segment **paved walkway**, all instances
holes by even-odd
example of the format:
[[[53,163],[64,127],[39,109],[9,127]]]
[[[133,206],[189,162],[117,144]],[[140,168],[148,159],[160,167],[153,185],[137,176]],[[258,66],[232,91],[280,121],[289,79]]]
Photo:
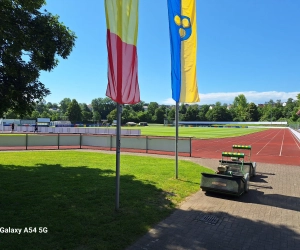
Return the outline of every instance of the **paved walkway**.
[[[145,235],[126,250],[135,250],[140,249],[147,250],[152,249],[159,250],[170,249],[213,250],[226,249],[230,250],[239,249],[253,249],[258,250],[262,249],[279,250],[291,249],[300,250],[300,166],[274,165],[275,164],[258,163],[257,170],[257,176],[250,182],[250,192],[238,198],[234,198],[222,195],[207,195],[201,190],[190,197],[170,216],[156,225]],[[204,159],[202,158],[188,158],[180,157],[180,159],[190,160],[204,166],[216,169],[219,160]],[[153,157],[169,157],[156,155]]]

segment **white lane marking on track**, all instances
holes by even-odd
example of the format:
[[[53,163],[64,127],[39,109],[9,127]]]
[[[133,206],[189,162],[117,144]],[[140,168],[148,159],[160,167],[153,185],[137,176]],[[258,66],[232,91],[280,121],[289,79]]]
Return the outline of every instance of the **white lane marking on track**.
[[[224,150],[224,148],[223,147],[219,148],[217,147],[227,138],[223,138],[221,139],[210,139],[204,144],[207,145],[203,147],[198,149],[195,149],[195,151],[211,151],[211,147],[213,147],[214,152],[223,152]],[[249,146],[251,142],[252,147],[255,143],[256,143],[269,136],[274,134],[275,132],[271,129],[267,131],[261,131],[264,132],[270,132],[268,133],[262,137],[261,136],[260,134],[258,136],[256,133],[252,134],[251,135]],[[226,140],[226,143],[232,142],[234,144],[240,144],[241,138],[239,137],[235,137],[228,140]],[[245,140],[245,144],[247,144],[249,140],[248,137],[246,142]],[[253,139],[257,139],[258,138],[260,139],[253,141]],[[249,136],[249,133],[248,135],[245,136]],[[257,132],[259,133],[261,132]],[[216,144],[218,145],[215,145]]]
[[[262,149],[255,154],[257,155],[271,142],[277,135],[280,131],[280,130],[269,140],[268,144],[267,142],[263,148],[260,148]]]
[[[283,144],[285,134],[285,130],[284,129],[283,139],[282,140],[280,152],[279,156],[281,156],[282,152]]]
[[[232,137],[217,139],[212,139],[215,141],[211,143],[213,143],[218,142],[216,143],[222,142],[225,138],[226,142],[233,142],[238,141],[238,143],[241,139],[241,136],[236,136],[238,137]],[[273,131],[267,134],[263,137],[260,137],[262,136],[256,134],[256,133],[260,133],[261,132],[257,132],[253,134],[250,134],[244,135],[242,136],[247,136],[251,135],[252,137],[250,138],[254,139],[253,138],[257,139],[255,138],[261,138],[258,141],[270,135],[271,134],[275,133]]]
[[[262,137],[260,137],[260,135],[255,136],[251,135],[253,137],[250,139],[247,138],[247,141],[242,142],[245,144],[248,144],[252,146],[256,143],[277,132],[271,131],[269,131],[271,132]],[[232,144],[240,144],[241,138],[239,137],[235,138],[232,138],[234,139],[227,141],[227,143],[230,142],[235,142]],[[214,151],[215,152],[223,152],[224,150],[224,148],[219,148]],[[216,141],[217,143],[222,142],[220,140],[218,141],[219,140]],[[260,139],[253,141],[253,139],[255,139],[258,138]],[[250,140],[250,143],[247,142]],[[250,134],[246,135],[249,136],[249,135]],[[276,133],[278,134],[278,132]],[[216,146],[217,148],[217,145]]]
[[[260,141],[266,137],[268,137],[268,136],[273,134],[276,133],[272,131],[272,132],[269,133],[262,137],[260,135],[254,136],[252,136],[251,140],[250,138],[251,146],[252,146],[256,143]],[[226,141],[226,143],[233,142],[235,143],[233,144],[240,144],[241,138],[239,137],[235,137],[237,138],[234,138],[230,140]],[[220,149],[216,149],[215,152],[222,152],[224,151],[223,148],[218,148]],[[220,140],[216,140],[217,141],[214,141],[218,143],[222,141]],[[258,138],[260,139],[253,141],[253,139],[255,139]],[[247,140],[247,143],[243,143],[246,144],[249,142]],[[249,136],[249,135],[250,134],[246,135]],[[249,144],[250,146],[250,143]]]

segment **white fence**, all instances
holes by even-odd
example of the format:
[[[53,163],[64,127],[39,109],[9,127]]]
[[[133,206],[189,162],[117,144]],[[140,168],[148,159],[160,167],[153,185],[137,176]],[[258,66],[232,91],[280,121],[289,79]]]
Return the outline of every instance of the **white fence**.
[[[98,147],[108,148],[111,149],[116,147],[116,135],[102,135],[80,134],[47,134],[7,134],[0,136],[0,149],[7,150],[7,148],[11,149],[15,148],[20,149],[28,149],[32,148],[45,149],[59,149],[60,147],[67,148],[75,148]],[[145,150],[146,153],[150,150],[155,151],[174,152],[175,148],[175,137],[160,137],[138,136],[121,136],[121,149],[132,149]],[[191,138],[179,138],[178,143],[178,153],[187,153],[191,156],[192,149]]]
[[[227,121],[221,122],[223,121],[218,122],[208,121],[179,121],[179,124],[186,125],[208,125],[206,124],[213,125],[230,124],[236,125],[234,124],[243,125],[283,125],[287,126],[287,122],[286,121],[282,122],[275,122],[277,121],[271,122],[233,122]]]
[[[43,133],[67,133],[76,134],[74,133],[83,134],[108,134],[115,135],[116,133],[116,128],[94,128],[86,127],[88,128],[82,127],[38,127],[38,132]],[[14,132],[18,132],[23,133],[33,132],[34,130],[34,126],[15,126]],[[121,134],[124,135],[141,135],[141,130],[139,129],[123,129],[122,127]],[[3,126],[3,132],[10,132],[12,127],[8,126]]]

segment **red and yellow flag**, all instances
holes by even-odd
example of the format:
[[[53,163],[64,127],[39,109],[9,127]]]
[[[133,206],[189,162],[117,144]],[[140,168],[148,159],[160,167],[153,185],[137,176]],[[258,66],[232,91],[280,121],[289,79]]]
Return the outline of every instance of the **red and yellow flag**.
[[[108,61],[108,83],[106,95],[119,104],[134,104],[140,102],[140,94],[138,82],[137,46],[138,23],[138,8],[139,0],[105,0],[105,5],[107,29],[107,39]]]

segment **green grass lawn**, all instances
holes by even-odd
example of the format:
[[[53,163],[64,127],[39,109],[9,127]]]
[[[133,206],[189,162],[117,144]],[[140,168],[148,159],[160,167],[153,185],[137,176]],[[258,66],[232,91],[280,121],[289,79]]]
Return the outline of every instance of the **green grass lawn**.
[[[204,139],[221,138],[240,136],[249,134],[254,133],[265,130],[264,128],[224,128],[202,127],[179,127],[179,137],[191,137]],[[141,135],[146,136],[175,136],[175,127],[161,126],[154,126],[150,125],[145,127],[141,126],[142,127],[122,127],[122,129],[141,129]],[[0,136],[5,135],[10,135],[8,136],[14,135],[10,133],[8,134],[0,134]],[[114,129],[113,127],[109,129]]]
[[[256,129],[252,128],[251,129],[247,128],[223,128],[203,127],[179,127],[179,137],[192,137],[205,139],[216,138],[222,138],[240,136],[257,132],[265,130],[260,128]],[[122,127],[124,128],[137,129],[141,129],[141,135],[158,136],[175,136],[175,127],[161,126],[150,126],[143,127]]]
[[[214,172],[188,161],[179,161],[179,179],[175,179],[175,161],[170,159],[121,155],[120,202],[120,210],[115,212],[115,155],[90,152],[68,151],[28,151],[26,152],[0,152],[0,198],[1,228],[12,228],[31,229],[47,228],[47,233],[23,233],[19,235],[1,233],[0,249],[123,249],[131,244],[147,231],[153,225],[163,219],[173,211],[176,206],[191,194],[199,190],[200,172]]]

